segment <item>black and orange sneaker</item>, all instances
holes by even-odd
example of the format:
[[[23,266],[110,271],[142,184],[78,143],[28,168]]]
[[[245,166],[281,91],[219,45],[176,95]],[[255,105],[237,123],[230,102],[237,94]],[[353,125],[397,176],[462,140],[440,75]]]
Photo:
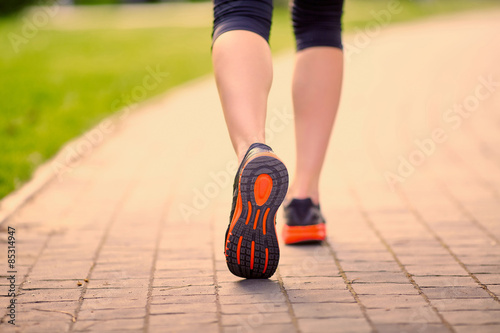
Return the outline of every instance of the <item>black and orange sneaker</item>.
[[[230,220],[225,239],[225,253],[227,266],[234,275],[245,278],[268,278],[272,276],[277,268],[279,260],[279,247],[275,225],[277,210],[285,198],[288,187],[288,172],[282,161],[277,157],[269,146],[259,143],[254,143],[249,148],[237,172],[234,183],[233,202],[230,216]]]
[[[290,203],[284,208],[285,213],[286,223],[283,228],[283,237],[285,244],[297,244],[295,243],[322,241],[326,238],[326,233],[325,220],[321,213],[319,205],[315,205],[310,198],[305,199],[292,199]]]

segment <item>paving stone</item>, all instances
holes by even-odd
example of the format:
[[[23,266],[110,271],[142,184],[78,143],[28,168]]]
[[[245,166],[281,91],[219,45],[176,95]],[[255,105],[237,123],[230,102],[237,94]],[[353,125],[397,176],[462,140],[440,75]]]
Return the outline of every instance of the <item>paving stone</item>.
[[[449,328],[442,324],[417,323],[407,324],[409,323],[375,323],[375,327],[379,332],[390,333],[412,332],[441,333],[450,332]]]
[[[68,321],[45,320],[40,322],[30,323],[27,325],[21,324],[21,330],[15,330],[18,332],[23,331],[21,332],[40,333],[59,332],[63,332],[68,330],[70,326],[70,322]],[[2,330],[3,332],[3,327]]]
[[[193,302],[206,303],[211,303],[215,301],[215,295],[187,295],[183,296],[152,296],[152,304],[170,304],[168,303],[176,304],[195,303]]]
[[[347,261],[343,261],[341,265],[344,271],[349,272],[400,272],[401,270],[396,262],[378,261],[353,261],[351,262]]]
[[[500,275],[498,274],[475,274],[475,275],[479,280],[482,283],[489,285],[500,285]]]
[[[337,253],[337,254],[342,266],[344,262],[363,261],[361,262],[372,261],[393,262],[394,260],[393,256],[389,252],[385,251],[372,251],[368,252],[349,252]]]
[[[419,253],[417,254],[422,255],[443,256],[449,253],[435,241],[434,245],[430,246],[420,245],[406,246],[394,247],[394,251],[398,256],[402,255],[406,255],[414,253]]]
[[[69,264],[64,260],[56,261],[52,260],[47,262],[39,261],[33,269],[30,274],[30,279],[55,279],[53,278],[62,279],[84,279],[87,275],[92,263],[91,261],[73,261]]]
[[[279,293],[265,294],[241,295],[221,295],[219,298],[221,304],[244,304],[265,303],[274,303],[281,304],[285,302],[285,297],[280,291]]]
[[[227,326],[246,326],[255,327],[264,326],[270,324],[291,324],[292,320],[288,312],[269,313],[265,312],[258,312],[260,313],[226,314],[222,314],[222,325]]]
[[[346,317],[361,318],[362,314],[360,307],[357,303],[293,303],[293,309],[295,314],[297,318],[348,318]]]
[[[111,277],[111,279],[116,276],[139,279],[145,279],[149,277],[149,269],[140,268],[136,267],[124,267],[120,268],[115,268],[117,269],[109,268],[97,269],[92,272],[91,278],[99,280],[108,279]]]
[[[112,328],[108,329],[99,329],[99,333],[116,333],[120,332],[127,333],[137,332],[137,330],[135,329],[121,328],[117,328],[115,329]],[[92,327],[86,332],[95,332],[95,331]]]
[[[339,277],[284,277],[283,280],[284,285],[287,290],[300,289],[300,290],[311,289],[320,289],[341,290],[347,288],[343,278]]]
[[[359,295],[361,302],[368,308],[380,308],[384,309],[405,308],[413,308],[421,306],[426,306],[427,304],[423,298],[419,295]]]
[[[193,247],[188,248],[184,248],[182,252],[177,251],[177,249],[173,247],[174,248],[163,248],[161,243],[158,252],[158,259],[161,260],[169,260],[167,259],[176,260],[188,258],[191,258],[199,260],[212,260],[212,254],[200,247],[193,248]]]
[[[488,260],[486,264],[491,263],[491,260],[494,260],[498,256],[495,251],[497,250],[491,246],[477,246],[471,247],[473,246],[467,247],[456,246],[452,248],[452,249],[455,254],[460,257],[463,255],[466,256],[470,255],[477,256],[486,256],[485,260]],[[491,255],[492,253],[496,255],[492,256]]]
[[[490,325],[492,324],[487,324],[489,325],[455,325],[454,328],[456,331],[458,333],[479,332],[484,333],[498,333],[500,330],[500,325],[496,324]]]
[[[78,306],[78,301],[52,301],[54,302],[48,301],[45,302],[41,301],[36,302],[32,302],[24,303],[18,302],[17,307],[20,313],[30,313],[39,309],[42,310],[73,312]]]
[[[142,300],[130,298],[118,297],[113,298],[109,297],[100,297],[98,298],[85,298],[82,304],[81,310],[98,310],[102,309],[123,308],[128,308],[146,305],[146,299]]]
[[[122,297],[122,298],[145,299],[147,296],[147,288],[134,287],[136,288],[109,288],[87,289],[85,296],[87,298],[100,298],[105,297],[114,298],[118,298]]]
[[[292,304],[297,303],[321,303],[328,302],[351,303],[356,302],[351,294],[348,290],[288,290],[287,293],[290,300]]]
[[[441,323],[440,319],[434,310],[429,306],[421,306],[423,307],[407,308],[377,309],[367,309],[367,314],[376,325],[381,323],[385,324],[419,324],[425,327],[425,325],[435,323]]]
[[[217,317],[216,313],[210,312],[205,312],[203,313],[191,313],[183,314],[185,313],[177,314],[163,314],[151,315],[149,318],[149,326],[168,326],[173,327],[174,325],[185,326],[194,324],[198,325],[203,324],[217,323]]]
[[[451,299],[470,298],[487,298],[491,297],[485,290],[478,286],[476,287],[421,287],[422,291],[431,299],[446,299],[453,298]]]
[[[207,333],[219,333],[219,325],[216,323],[205,323],[201,325],[196,323],[192,323],[190,324],[181,325],[175,324],[175,332],[178,333],[206,332]],[[149,326],[149,332],[159,333],[163,333],[172,329],[172,323],[169,324]]]
[[[48,308],[37,307],[32,310],[28,312],[18,308],[16,312],[16,325],[21,324],[27,324],[31,325],[37,323],[41,323],[49,320],[57,322],[70,322],[75,313],[75,308],[70,308],[62,310],[54,309],[50,307]]]
[[[124,329],[133,330],[142,330],[144,323],[144,319],[127,319],[111,320],[107,320],[85,321],[77,321],[73,327],[73,331],[78,332],[93,331],[120,330]]]
[[[329,318],[327,319],[299,319],[298,322],[300,329],[304,332],[368,332],[372,331],[369,325],[364,318]]]
[[[243,281],[244,279],[237,277],[231,273],[229,271],[226,266],[224,269],[220,271],[216,271],[217,279],[218,283],[225,283],[227,282],[236,283],[240,281]],[[269,280],[273,280],[272,278]]]
[[[491,298],[480,298],[454,299],[448,298],[450,299],[435,299],[431,300],[431,304],[436,307],[440,312],[445,311],[468,310],[500,310],[500,304]]]
[[[328,265],[324,264],[318,264],[313,262],[310,264],[305,262],[301,265],[280,265],[279,270],[280,274],[284,277],[314,277],[316,276],[331,277],[340,276],[337,267],[332,263]]]
[[[113,288],[135,288],[133,287],[142,288],[147,288],[149,284],[149,280],[142,278],[129,278],[125,277],[120,274],[115,275],[111,275],[104,279],[97,279],[91,278],[88,283],[88,289]]]
[[[460,286],[467,287],[474,287],[478,285],[471,277],[451,276],[413,276],[413,278],[417,284],[421,287],[462,287]]]
[[[409,282],[408,278],[404,274],[403,272],[396,273],[390,272],[370,272],[366,273],[362,272],[346,272],[347,278],[353,282],[353,285],[359,284],[372,283],[387,283],[404,284]]]
[[[168,314],[178,314],[201,313],[213,313],[217,312],[217,307],[215,302],[210,303],[194,303],[190,304],[188,303],[180,304],[176,303],[170,304],[171,303],[165,304],[151,304],[150,313],[155,315]]]
[[[487,288],[492,292],[498,296],[500,295],[500,285],[496,284],[498,285],[487,285]]]
[[[193,269],[212,270],[212,261],[205,259],[192,259],[188,260],[182,259],[177,260],[170,258],[163,259],[160,257],[156,264],[156,269],[161,270],[165,269],[167,270],[171,269],[176,270],[189,269]]]
[[[433,266],[444,265],[448,265],[455,262],[452,256],[448,254],[442,255],[423,255],[419,252],[412,254],[405,254],[407,255],[398,254],[398,259],[405,265],[428,265]]]
[[[372,250],[375,252],[382,252],[387,251],[385,247],[377,238],[373,233],[367,232],[364,228],[365,224],[365,220],[358,221],[354,221],[347,219],[342,222],[347,224],[342,226],[340,223],[330,223],[329,225],[332,232],[327,234],[327,239],[330,247],[337,256],[341,256],[347,253],[368,253]],[[329,212],[330,215],[335,212]],[[347,211],[346,214],[350,214]],[[356,211],[351,211],[352,213]]]
[[[255,303],[251,304],[221,304],[221,314],[240,314],[269,313],[288,312],[289,310],[287,304],[283,303]]]
[[[24,290],[19,293],[17,297],[18,302],[38,302],[43,301],[47,302],[68,301],[77,301],[81,294],[81,289],[64,289],[40,289]]]
[[[277,281],[263,280],[241,280],[237,282],[233,282],[225,283],[226,282],[219,283],[219,295],[233,295],[238,294],[242,295],[253,294],[263,294],[280,293],[281,291],[280,287]]]
[[[88,309],[82,310],[78,313],[78,320],[93,320],[91,321],[100,320],[105,320],[110,318],[119,319],[137,319],[144,318],[146,314],[145,308],[114,308],[112,309],[104,309],[92,310]]]
[[[250,326],[251,323],[246,323],[242,325],[230,326],[223,326],[222,331],[225,333],[249,333],[253,332],[268,333],[283,333],[296,332],[295,327],[291,324],[282,323],[278,324],[273,324],[259,325],[255,322],[255,326]]]
[[[164,270],[157,270],[155,273],[155,277],[160,279],[175,278],[180,278],[197,277],[204,278],[208,281],[213,281],[213,269],[181,269],[177,270],[173,269],[168,270]]]
[[[372,284],[357,284],[353,286],[353,288],[357,294],[362,295],[418,295],[418,290],[410,283],[406,284],[386,283],[374,283]]]
[[[321,244],[316,244],[313,243],[309,244],[299,244],[288,246],[283,246],[282,251],[280,248],[280,252],[291,258],[311,257],[318,258],[326,258],[323,260],[330,260],[332,259],[329,248]],[[322,261],[321,259],[317,261]]]
[[[153,282],[153,287],[167,287],[184,286],[188,285],[195,286],[213,286],[214,284],[213,279],[208,279],[204,277],[185,277],[183,278],[179,278],[163,279],[155,278]]]
[[[453,325],[457,325],[492,324],[500,324],[500,311],[487,310],[475,311],[469,311],[466,310],[462,311],[456,311],[444,312],[442,313],[444,317],[447,321]]]
[[[78,282],[84,283],[83,279],[58,280],[33,280],[29,279],[31,280],[27,280],[23,287],[24,290],[37,289],[76,289],[80,290],[82,288],[77,285]]]
[[[459,255],[460,260],[465,264],[468,266],[471,265],[494,265],[500,262],[500,255],[490,253],[486,254],[477,254],[465,253],[467,254]]]
[[[417,276],[438,276],[443,275],[450,276],[468,276],[467,271],[457,264],[453,264],[451,265],[441,265],[437,266],[421,265],[415,266],[417,265],[410,265],[406,266],[407,271],[411,274]]]
[[[176,286],[174,287],[161,287],[153,288],[152,293],[153,296],[174,296],[178,295],[178,296],[201,295],[213,295],[215,291],[215,286]]]

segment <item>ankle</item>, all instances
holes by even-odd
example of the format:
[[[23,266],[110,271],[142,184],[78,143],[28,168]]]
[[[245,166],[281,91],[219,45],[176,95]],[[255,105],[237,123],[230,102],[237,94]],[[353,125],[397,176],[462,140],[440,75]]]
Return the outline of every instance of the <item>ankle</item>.
[[[318,205],[319,203],[319,191],[316,189],[304,188],[300,188],[292,185],[288,191],[286,201],[290,201],[293,199],[305,199],[309,198],[312,200],[313,204]]]
[[[247,141],[239,143],[235,147],[236,154],[238,159],[238,164],[242,164],[241,163],[245,156],[248,150],[252,144],[256,143],[260,143],[265,144],[264,140],[257,140],[253,141]]]

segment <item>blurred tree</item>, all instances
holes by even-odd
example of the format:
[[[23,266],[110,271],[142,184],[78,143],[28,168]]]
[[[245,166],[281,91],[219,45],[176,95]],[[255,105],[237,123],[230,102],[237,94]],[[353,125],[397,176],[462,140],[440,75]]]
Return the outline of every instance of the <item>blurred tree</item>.
[[[76,5],[90,5],[109,4],[117,4],[122,2],[124,1],[116,0],[73,0],[73,3]]]
[[[109,4],[119,4],[138,3],[153,3],[166,2],[163,0],[113,0],[73,0],[73,3],[77,5],[88,5]]]
[[[0,3],[0,16],[5,16],[13,14],[18,12],[24,8],[25,7],[34,4],[36,0],[1,0]]]

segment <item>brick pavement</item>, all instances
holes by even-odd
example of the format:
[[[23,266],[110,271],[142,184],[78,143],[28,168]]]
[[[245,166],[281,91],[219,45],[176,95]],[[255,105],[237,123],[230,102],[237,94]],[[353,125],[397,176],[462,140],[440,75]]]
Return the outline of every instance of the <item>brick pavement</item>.
[[[17,249],[17,287],[16,326],[7,324],[7,297],[0,297],[3,332],[254,332],[500,332],[500,153],[499,147],[500,60],[499,10],[453,16],[390,27],[360,46],[354,34],[346,38],[346,51],[358,47],[346,60],[346,76],[340,114],[325,167],[322,188],[322,206],[328,222],[329,240],[322,245],[282,246],[281,264],[273,279],[262,281],[245,281],[231,275],[224,265],[222,237],[227,224],[235,164],[212,78],[201,79],[153,100],[114,125],[105,142],[52,181],[1,226],[16,227]],[[276,59],[275,82],[269,103],[268,140],[293,171],[293,127],[289,89],[293,55],[287,53]],[[8,291],[6,250],[0,252],[1,295]],[[393,187],[386,181],[387,173],[392,171]],[[461,112],[448,111],[456,105],[463,105]],[[6,232],[2,233],[2,248],[6,248]]]

